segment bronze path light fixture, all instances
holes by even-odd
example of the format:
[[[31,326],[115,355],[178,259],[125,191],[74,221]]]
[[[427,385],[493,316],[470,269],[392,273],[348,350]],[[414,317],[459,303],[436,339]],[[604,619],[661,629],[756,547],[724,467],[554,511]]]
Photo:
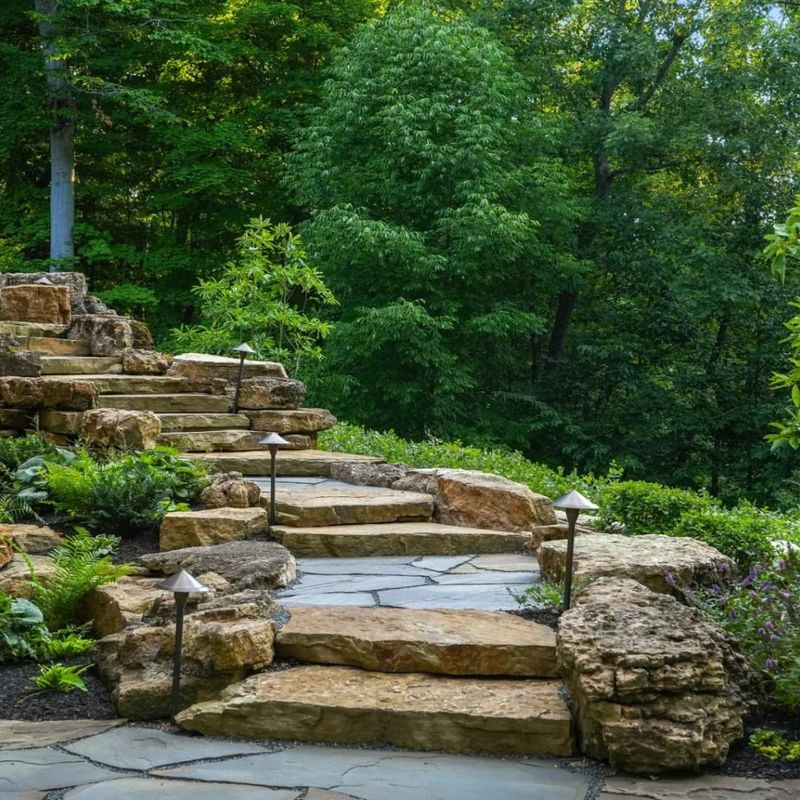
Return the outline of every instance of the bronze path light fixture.
[[[208,587],[200,583],[189,573],[185,570],[181,570],[157,585],[157,588],[174,593],[176,608],[176,622],[173,664],[173,676],[171,700],[171,715],[173,719],[180,709],[180,692],[183,632],[185,607],[190,593],[204,593],[209,591]]]
[[[576,522],[581,511],[595,510],[599,507],[576,490],[573,490],[551,502],[553,506],[566,512],[568,523],[568,537],[564,581],[563,611],[570,609],[573,573],[574,543]]]
[[[241,384],[243,376],[244,364],[246,355],[256,353],[247,343],[243,343],[232,349],[238,353],[240,361],[232,410],[234,414],[238,412],[238,407]]]
[[[275,499],[276,491],[276,459],[278,448],[281,446],[290,444],[288,441],[276,433],[270,433],[258,442],[262,445],[267,445],[271,458],[270,491],[270,502],[269,525],[272,526],[276,523]]]

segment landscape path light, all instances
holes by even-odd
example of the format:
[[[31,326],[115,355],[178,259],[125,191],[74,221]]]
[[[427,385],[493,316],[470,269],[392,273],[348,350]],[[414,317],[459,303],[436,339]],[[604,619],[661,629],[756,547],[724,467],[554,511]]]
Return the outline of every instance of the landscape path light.
[[[156,586],[160,589],[174,593],[176,608],[176,619],[175,640],[173,660],[173,675],[171,701],[171,715],[173,719],[180,709],[180,693],[184,616],[186,604],[190,593],[204,593],[209,591],[208,587],[200,583],[189,573],[185,570],[180,570]]]
[[[551,502],[554,507],[566,511],[568,523],[568,537],[564,581],[563,611],[570,609],[573,573],[575,527],[580,511],[595,510],[599,507],[576,490],[573,490]]]
[[[271,528],[276,522],[275,500],[276,490],[276,459],[278,448],[281,446],[290,444],[288,441],[276,433],[270,433],[258,442],[262,445],[267,445],[270,453],[271,461],[270,488],[270,503],[269,524]]]
[[[243,376],[244,364],[246,355],[256,353],[247,343],[243,343],[232,349],[238,353],[240,361],[233,404],[233,414],[238,413],[238,407],[241,384]]]

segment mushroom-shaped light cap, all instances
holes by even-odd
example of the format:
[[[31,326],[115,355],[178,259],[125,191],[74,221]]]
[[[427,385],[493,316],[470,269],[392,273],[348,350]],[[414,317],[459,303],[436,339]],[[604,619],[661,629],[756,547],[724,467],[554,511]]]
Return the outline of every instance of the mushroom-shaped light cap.
[[[176,593],[201,593],[208,592],[210,588],[197,581],[187,570],[180,570],[159,584],[158,583],[157,588]]]
[[[236,352],[244,354],[251,354],[256,352],[247,343],[243,343],[232,349]]]
[[[599,507],[576,490],[573,490],[552,501],[552,505],[556,508],[568,510],[572,509],[583,510],[595,510]]]
[[[258,443],[264,445],[274,445],[278,446],[291,444],[285,439],[278,434],[273,432],[261,439]]]

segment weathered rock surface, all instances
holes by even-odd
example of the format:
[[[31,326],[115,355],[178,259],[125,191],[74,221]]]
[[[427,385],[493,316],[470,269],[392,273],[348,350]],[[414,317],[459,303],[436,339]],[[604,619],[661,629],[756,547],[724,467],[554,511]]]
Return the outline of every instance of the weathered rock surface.
[[[188,353],[175,356],[169,368],[168,375],[183,378],[196,391],[210,388],[211,382],[220,380],[231,383],[237,379],[240,365],[240,359],[199,353]],[[281,363],[245,360],[243,370],[243,377],[247,379],[261,376],[273,378],[288,378]]]
[[[652,778],[611,777],[606,782],[597,800],[794,800],[800,796],[800,780],[777,779],[772,782],[762,778],[746,778],[723,775],[703,775],[703,776],[653,780]]]
[[[79,435],[83,422],[84,412],[59,411],[51,409],[42,409],[38,415],[39,425],[40,429],[54,433],[66,435]]]
[[[46,554],[63,543],[63,538],[61,534],[46,526],[12,523],[7,524],[0,524],[0,540],[5,539],[13,543],[25,553],[39,555]]]
[[[295,451],[279,450],[277,456],[277,475],[282,476],[329,476],[333,465],[346,462],[379,463],[382,459],[336,452],[312,450],[306,451]],[[224,453],[220,452],[192,454],[188,456],[218,471],[236,471],[248,476],[262,476],[270,474],[270,453],[264,450],[235,453]]]
[[[0,289],[0,319],[16,321],[59,324],[69,324],[71,317],[70,293],[68,288],[54,285],[40,284],[23,284],[15,286],[6,286]]]
[[[693,539],[655,535],[627,536],[619,534],[596,533],[575,538],[574,573],[577,577],[607,577],[630,578],[657,592],[669,593],[673,591],[666,579],[667,574],[672,573],[680,584],[704,583],[714,579],[721,567],[731,568],[731,561],[711,546]],[[543,575],[547,580],[562,580],[566,559],[567,540],[544,542],[539,549],[538,555]]]
[[[331,464],[330,475],[332,479],[357,485],[376,486],[386,488],[391,488],[398,481],[406,476],[410,469],[403,464],[359,462],[343,462]]]
[[[15,554],[12,560],[0,570],[0,590],[8,594],[27,599],[32,597],[31,573],[26,562],[19,554]],[[36,577],[46,584],[53,576],[55,572],[55,564],[49,557],[38,555],[29,555],[28,558],[32,564]]]
[[[84,274],[79,272],[37,272],[35,273],[8,273],[0,274],[0,287],[36,284],[38,280],[45,278],[53,285],[67,288],[71,297],[72,314],[92,313],[90,309],[96,308],[106,310],[101,301],[88,295],[86,278]]]
[[[314,433],[331,428],[336,424],[336,417],[327,410],[311,408],[298,409],[251,411],[246,412],[251,424],[251,428],[256,431],[273,432],[280,434],[303,433]]]
[[[29,427],[32,420],[32,413],[28,410],[0,408],[0,428],[7,429],[11,428],[21,430]]]
[[[215,474],[210,484],[204,488],[200,496],[200,502],[208,508],[234,507],[239,508],[258,507],[260,502],[261,491],[260,487],[251,481],[245,480],[241,473],[235,472]]]
[[[573,749],[570,714],[559,694],[559,681],[464,679],[418,674],[387,674],[342,667],[309,666],[256,675],[226,689],[218,700],[196,704],[178,714],[177,722],[181,727],[211,735],[348,743],[383,742],[414,749],[429,750],[433,741],[437,749],[454,752],[481,751],[570,755]]]
[[[0,532],[0,569],[12,561],[14,556],[14,551],[12,547],[10,538],[7,538]]]
[[[559,665],[568,682],[584,752],[590,756],[610,760],[613,765],[634,773],[659,773],[672,770],[695,770],[724,761],[731,743],[742,737],[743,692],[749,681],[746,663],[736,649],[735,641],[698,610],[686,607],[668,595],[655,593],[633,580],[600,578],[580,594],[576,606],[561,616],[557,638]]]
[[[124,374],[143,375],[162,375],[166,373],[168,368],[167,360],[159,353],[152,350],[130,348],[122,351],[121,355],[122,361],[122,370]]]
[[[248,451],[255,449],[267,449],[260,442],[265,436],[264,432],[239,429],[230,430],[215,430],[180,432],[162,434],[162,440],[167,443],[173,444],[185,452]],[[307,449],[313,446],[315,440],[311,436],[303,434],[284,434],[288,444],[283,446],[284,450],[299,449]],[[217,400],[206,395],[199,395],[210,400]]]
[[[0,750],[45,747],[99,734],[122,724],[125,720],[91,720],[87,719],[71,720],[57,720],[49,719],[44,721],[0,720]]]
[[[145,615],[154,610],[166,596],[164,591],[155,587],[163,578],[146,578],[129,576],[97,588],[82,598],[80,605],[80,616],[86,621],[91,621],[93,630],[98,636],[102,637],[117,633],[130,625],[141,623]]]
[[[6,407],[20,409],[29,409],[40,408],[83,411],[94,406],[97,396],[97,388],[90,382],[82,379],[68,380],[56,380],[48,378],[34,378],[11,377],[0,379],[0,398]]]
[[[180,433],[189,431],[194,432],[204,430],[215,430],[248,429],[249,421],[243,414],[217,413],[182,414],[178,413],[163,413],[158,415],[162,423],[162,433]]]
[[[13,375],[23,377],[40,377],[42,369],[42,360],[39,354],[21,348],[19,341],[13,336],[2,334],[0,338],[0,375]]]
[[[305,401],[306,390],[305,385],[298,380],[263,377],[253,377],[242,381],[239,399],[239,408],[251,410],[286,409],[300,409]]]
[[[278,634],[277,651],[283,657],[319,664],[344,664],[382,672],[420,672],[455,675],[481,675],[551,677],[556,675],[555,634],[550,628],[507,614],[468,610],[440,610],[434,611],[390,608],[325,607],[289,607],[291,618]]]
[[[137,411],[109,408],[97,408],[85,412],[81,424],[81,436],[89,444],[104,446],[111,446],[125,449],[144,450],[152,449],[156,446],[161,429],[161,421],[152,411]]]
[[[212,572],[223,577],[239,590],[284,587],[296,578],[296,564],[293,556],[281,545],[268,541],[243,541],[204,547],[192,547],[145,555],[140,558],[140,563],[152,572],[170,575],[185,568],[196,575]]]
[[[66,338],[89,341],[90,353],[94,356],[114,356],[126,349],[133,348],[134,344],[133,328],[129,319],[110,313],[104,314],[84,314],[73,317]]]
[[[167,551],[190,547],[213,545],[236,540],[243,540],[268,532],[268,516],[265,510],[258,508],[234,508],[226,507],[192,511],[180,511],[167,514],[162,521],[160,529],[160,550]]]
[[[492,474],[468,470],[440,469],[413,470],[394,484],[392,488],[414,491],[424,491],[434,496],[436,509],[434,518],[441,523],[499,530],[528,531],[537,526],[556,524],[556,516],[548,498],[535,494],[526,486]]]

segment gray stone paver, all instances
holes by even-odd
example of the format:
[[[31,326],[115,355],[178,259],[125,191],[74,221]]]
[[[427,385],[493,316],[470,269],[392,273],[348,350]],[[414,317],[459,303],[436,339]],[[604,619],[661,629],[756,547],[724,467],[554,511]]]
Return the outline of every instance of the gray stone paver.
[[[125,720],[58,720],[36,721],[0,720],[0,750],[28,748],[40,748],[104,732],[125,722]]]
[[[302,605],[325,606],[356,606],[369,607],[375,605],[375,600],[370,593],[337,593],[284,596],[279,597],[282,603],[288,607]]]
[[[117,777],[117,773],[94,765],[77,756],[47,748],[20,750],[6,750],[0,753],[0,792],[10,793],[31,790],[46,790],[97,782]]]
[[[463,564],[473,558],[469,555],[447,556],[443,556],[429,555],[416,557],[413,562],[415,566],[438,572],[446,572]]]
[[[538,571],[539,568],[536,556],[517,553],[500,553],[498,554],[484,554],[478,555],[470,560],[470,565],[479,569],[495,571],[526,571],[531,570]]]
[[[164,765],[203,759],[263,753],[264,749],[245,741],[231,742],[177,735],[150,728],[122,727],[63,746],[65,750],[108,766],[131,770],[144,771]]]
[[[303,795],[296,789],[275,789],[226,783],[204,783],[151,778],[123,778],[118,780],[82,787],[69,791],[65,795],[65,800],[295,800]]]
[[[378,575],[374,576],[304,576],[292,586],[281,593],[281,597],[286,597],[333,592],[366,592],[426,585],[426,579],[414,576]]]
[[[656,780],[637,778],[616,777],[608,779],[598,800],[797,800],[800,796],[800,780],[791,780],[771,782],[760,779],[708,775],[678,779],[668,778]]]
[[[425,586],[379,592],[380,605],[406,608],[429,609],[443,608],[454,609],[473,609],[493,611],[504,610],[509,611],[519,609],[518,604],[503,585],[484,585],[471,585]],[[519,588],[525,584],[515,584]]]
[[[497,584],[508,585],[523,584],[530,586],[538,581],[538,572],[499,572],[495,573],[479,571],[474,573],[446,574],[432,578],[435,583],[441,585],[485,585]]]
[[[272,786],[294,786],[300,774],[311,785],[345,793],[364,800],[505,800],[583,800],[589,785],[587,777],[569,773],[547,762],[525,762],[430,753],[416,753],[307,746],[299,746],[279,753],[250,757],[231,762],[191,765],[170,770],[161,770],[158,774],[198,780],[223,781],[258,784],[268,780]]]

